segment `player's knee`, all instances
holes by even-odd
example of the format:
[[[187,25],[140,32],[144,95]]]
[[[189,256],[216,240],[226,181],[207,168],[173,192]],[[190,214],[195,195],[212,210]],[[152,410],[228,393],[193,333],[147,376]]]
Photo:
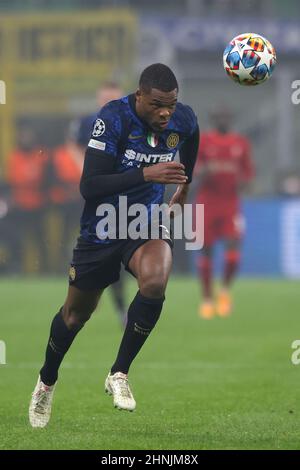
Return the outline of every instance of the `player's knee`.
[[[167,280],[160,276],[156,276],[158,277],[147,278],[142,280],[140,284],[140,290],[141,294],[145,297],[152,298],[160,298],[164,296]]]
[[[83,327],[86,322],[88,321],[91,316],[92,312],[79,310],[75,307],[65,305],[63,308],[63,315],[64,321],[66,325],[70,330],[79,328]]]
[[[202,249],[201,253],[201,257],[205,257],[210,258],[212,257],[212,247],[210,246],[204,246]]]
[[[234,250],[238,251],[240,248],[240,240],[236,240],[234,239],[232,240],[227,240],[225,244],[225,249],[226,251],[230,250]]]

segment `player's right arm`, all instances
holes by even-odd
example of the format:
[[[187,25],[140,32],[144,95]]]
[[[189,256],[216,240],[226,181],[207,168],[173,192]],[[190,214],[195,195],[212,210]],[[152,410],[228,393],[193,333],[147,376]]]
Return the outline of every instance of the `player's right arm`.
[[[164,184],[178,184],[185,183],[187,179],[184,173],[184,167],[182,164],[175,162],[159,163],[148,167],[135,169],[122,173],[113,173],[114,170],[112,161],[109,155],[99,152],[95,154],[87,150],[85,157],[84,167],[80,183],[80,189],[82,196],[86,199],[109,196],[120,193],[145,182],[152,182]]]
[[[80,191],[85,200],[89,199],[98,198],[120,193],[135,186],[148,182],[152,182],[166,184],[178,184],[186,182],[186,177],[184,173],[184,167],[181,163],[173,162],[160,163],[147,167],[134,169],[121,173],[115,173],[115,160],[117,156],[118,146],[121,136],[121,121],[115,114],[113,117],[108,105],[102,111],[95,122],[93,132],[86,151],[83,171],[80,183]]]
[[[152,165],[143,169],[144,180],[150,182],[165,184],[183,184],[187,182],[188,178],[185,174],[185,168],[183,164],[178,162],[172,161],[174,162],[161,163]]]

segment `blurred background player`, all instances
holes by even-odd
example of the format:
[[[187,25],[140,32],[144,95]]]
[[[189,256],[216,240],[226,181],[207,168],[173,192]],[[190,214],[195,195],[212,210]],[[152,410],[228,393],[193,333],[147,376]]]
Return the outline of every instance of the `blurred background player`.
[[[7,177],[7,182],[10,189],[8,226],[9,224],[11,228],[10,233],[10,242],[12,246],[10,256],[10,264],[17,273],[27,266],[26,256],[27,250],[23,247],[29,244],[33,245],[37,255],[35,258],[36,270],[45,271],[44,263],[45,257],[44,217],[47,200],[47,196],[44,190],[48,161],[48,153],[42,150],[38,142],[35,130],[29,124],[24,123],[17,128],[17,139],[16,146],[8,156]]]
[[[96,112],[83,116],[77,120],[74,120],[71,124],[71,131],[73,131],[73,135],[76,142],[79,148],[84,154],[89,141],[98,110],[105,106],[109,102],[120,98],[124,95],[122,88],[115,82],[110,81],[102,84],[96,91]]]
[[[200,141],[195,180],[197,187],[196,203],[204,204],[204,246],[198,260],[198,270],[202,286],[203,300],[199,307],[199,314],[202,318],[209,319],[216,314],[225,317],[231,313],[232,307],[232,298],[229,290],[230,286],[239,266],[240,258],[240,243],[243,232],[243,220],[240,210],[240,191],[251,181],[254,173],[251,154],[251,148],[249,140],[240,134],[231,131],[232,117],[231,111],[224,106],[215,109],[210,116],[213,126],[212,130],[202,133]],[[224,240],[224,269],[221,289],[219,290],[215,304],[213,292],[213,262],[212,258],[214,243],[220,239]]]
[[[60,229],[56,231],[59,238],[56,242],[58,249],[54,250],[50,250],[50,256],[49,264],[57,270],[65,269],[65,265],[70,259],[72,252],[72,245],[77,232],[78,220],[78,214],[82,209],[82,204],[79,191],[79,187],[80,179],[83,167],[84,155],[71,134],[67,132],[64,142],[51,151],[48,173],[49,199],[51,218]]]
[[[84,155],[88,144],[96,117],[96,113],[92,113],[92,114],[84,116],[79,119],[72,122],[71,125],[71,132],[76,143],[78,151],[82,156],[82,160],[84,159]],[[109,81],[102,84],[96,91],[96,96],[97,112],[109,102],[121,98],[124,94],[122,89],[118,83],[111,81]],[[118,281],[111,285],[111,291],[113,300],[122,325],[125,326],[126,320],[126,312],[127,312],[125,299],[124,284],[124,272]]]
[[[9,209],[9,187],[7,183],[0,177],[0,275],[9,272],[9,264],[11,269],[12,269],[11,263],[7,263],[10,261],[9,256],[11,252],[10,247],[10,238],[9,225],[7,224]]]

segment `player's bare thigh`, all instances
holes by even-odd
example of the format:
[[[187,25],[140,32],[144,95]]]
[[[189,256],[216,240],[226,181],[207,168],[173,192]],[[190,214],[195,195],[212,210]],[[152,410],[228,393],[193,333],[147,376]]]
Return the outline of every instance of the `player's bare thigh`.
[[[155,298],[161,298],[164,294],[167,284],[172,265],[172,251],[168,243],[163,240],[160,239],[156,240],[149,240],[138,248],[134,253],[129,262],[129,267],[137,279],[139,287],[140,293],[146,297]]]
[[[85,291],[81,290],[74,286],[69,286],[67,297],[65,303],[63,307],[63,317],[66,324],[68,328],[79,326],[87,321],[96,308],[104,289],[100,289],[89,291]]]

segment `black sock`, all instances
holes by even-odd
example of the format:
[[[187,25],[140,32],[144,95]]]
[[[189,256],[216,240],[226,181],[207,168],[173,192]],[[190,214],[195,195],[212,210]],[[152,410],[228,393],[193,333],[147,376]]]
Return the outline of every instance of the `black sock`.
[[[111,369],[111,373],[120,372],[127,374],[130,366],[132,362],[140,350],[159,318],[163,306],[164,298],[155,299],[144,297],[138,292],[130,306],[128,312],[128,319],[126,328],[124,333],[116,360]]]
[[[56,382],[58,375],[58,370],[63,359],[78,332],[79,332],[83,325],[69,330],[64,321],[62,315],[62,308],[54,318],[51,325],[50,334],[46,351],[45,362],[40,372],[40,376],[43,383],[47,385],[52,385]]]

